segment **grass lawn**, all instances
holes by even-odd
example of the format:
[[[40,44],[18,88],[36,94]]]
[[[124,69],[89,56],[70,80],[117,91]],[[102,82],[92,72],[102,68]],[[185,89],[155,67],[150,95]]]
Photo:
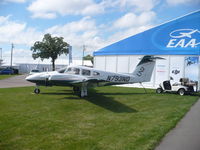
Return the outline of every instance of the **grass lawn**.
[[[106,87],[98,88],[89,91],[90,97],[82,99],[73,94],[70,88],[63,87],[41,88],[41,94],[38,95],[32,94],[34,87],[19,88],[0,89],[0,150],[36,150],[40,149],[45,150],[99,150],[149,150],[154,149],[161,139],[184,115],[197,100],[200,96],[181,96],[174,94],[155,94],[155,90],[149,90],[145,95],[143,89],[126,88],[118,87]]]
[[[15,76],[17,75],[0,75],[0,80],[8,78]]]

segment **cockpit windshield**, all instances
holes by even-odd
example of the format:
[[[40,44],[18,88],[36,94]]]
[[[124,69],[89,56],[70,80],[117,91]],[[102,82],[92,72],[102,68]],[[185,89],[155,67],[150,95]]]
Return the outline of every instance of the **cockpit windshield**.
[[[69,68],[64,72],[70,74],[74,74],[79,75],[80,73],[80,69],[78,68]]]
[[[58,73],[64,73],[65,72],[67,68],[61,68],[59,71],[58,69]]]

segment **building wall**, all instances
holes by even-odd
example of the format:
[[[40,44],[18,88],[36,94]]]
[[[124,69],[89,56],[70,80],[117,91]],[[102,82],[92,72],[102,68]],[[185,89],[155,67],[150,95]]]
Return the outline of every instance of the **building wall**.
[[[19,73],[22,74],[29,73],[31,70],[36,69],[40,70],[41,72],[50,71],[52,70],[52,65],[50,64],[39,64],[41,65],[35,64],[18,64],[19,68],[18,66],[19,70]],[[61,68],[66,67],[66,65],[56,65],[56,68],[55,69],[57,70]]]
[[[38,64],[22,63],[18,63],[16,64],[18,68],[15,69],[19,69],[19,72],[20,74],[29,73],[31,70],[36,69],[40,70],[42,72],[47,71],[51,71],[52,69],[52,64]],[[55,70],[59,70],[60,68],[67,67],[68,65],[63,63],[64,64],[56,64],[55,66]],[[82,64],[82,60],[73,60],[73,63],[69,65],[83,65]],[[93,65],[90,60],[84,60],[84,64],[85,66],[89,66],[92,67]],[[8,66],[9,68],[9,65]]]
[[[156,64],[152,75],[151,81],[143,84],[145,87],[156,88],[158,87],[159,83],[160,83],[165,80],[169,80],[171,76],[172,78],[173,76],[174,82],[178,82],[180,78],[185,77],[187,77],[192,78],[192,74],[197,74],[193,80],[200,82],[200,63],[197,65],[192,67],[196,67],[193,69],[188,66],[185,59],[189,56],[180,55],[160,55],[158,56],[164,58],[164,60],[156,60]],[[139,61],[142,56],[143,55],[116,55],[112,56],[95,56],[94,59],[94,68],[106,71],[109,71],[119,73],[132,73],[134,70]],[[129,85],[125,85],[128,86],[141,87],[141,85],[137,84],[133,84]],[[199,57],[197,56],[190,56],[191,57]]]

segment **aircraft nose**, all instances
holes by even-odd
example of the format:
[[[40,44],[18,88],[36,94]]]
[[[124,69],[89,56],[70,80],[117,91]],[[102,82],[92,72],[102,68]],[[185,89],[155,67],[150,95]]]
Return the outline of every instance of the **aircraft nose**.
[[[24,79],[28,81],[31,79],[30,76],[28,76]]]
[[[45,80],[44,79],[41,74],[32,74],[34,75],[30,75],[24,79],[28,80],[27,81],[35,83],[41,80]]]
[[[30,81],[34,80],[34,79],[33,75],[29,75],[29,76],[25,78],[25,80]]]

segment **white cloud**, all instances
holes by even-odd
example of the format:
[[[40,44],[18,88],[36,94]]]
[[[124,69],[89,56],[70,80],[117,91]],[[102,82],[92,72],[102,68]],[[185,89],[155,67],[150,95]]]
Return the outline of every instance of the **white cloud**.
[[[28,8],[29,11],[33,13],[32,17],[35,18],[46,18],[51,19],[49,18],[54,18],[59,14],[64,16],[65,15],[94,15],[104,13],[105,9],[108,8],[120,8],[124,9],[125,8],[129,8],[134,11],[141,11],[139,12],[145,11],[149,11],[153,9],[158,3],[160,0],[111,0],[103,1],[99,3],[97,3],[93,0],[75,0],[71,1],[65,0],[50,0],[52,1],[46,0],[37,0],[32,2],[32,3]]]
[[[27,27],[27,23],[21,23],[13,21],[11,21],[10,16],[0,16],[0,43],[5,43],[24,44],[30,46],[32,46],[35,41],[41,41],[45,33],[51,33],[53,37],[54,36],[61,36],[65,38],[64,40],[73,46],[74,53],[76,53],[81,52],[78,50],[82,50],[82,47],[84,43],[87,47],[87,51],[93,51],[103,46],[104,45],[104,41],[97,35],[99,35],[99,31],[95,21],[89,17],[85,17],[78,21],[76,21],[62,25],[58,25],[51,27],[46,30],[42,32],[40,32],[33,28]],[[19,53],[14,55],[18,55],[20,54],[24,55],[23,61],[29,60],[24,58],[30,58],[30,51],[27,55],[27,53],[20,53],[20,51],[18,51]]]
[[[132,13],[128,13],[123,16],[117,20],[113,23],[114,28],[118,28],[120,29],[133,27],[138,26],[147,25],[152,22],[152,20],[155,18],[156,14],[152,11],[148,11],[150,12],[144,12],[137,16],[136,14]]]
[[[200,4],[200,1],[198,0],[167,0],[167,2],[169,5],[173,5],[176,6],[174,5],[187,4]]]
[[[100,14],[104,12],[104,6],[100,4],[90,4],[92,5],[87,5],[89,6],[85,7],[85,9],[83,9],[82,14],[85,15],[89,15]]]
[[[103,42],[104,43],[102,39],[98,36],[99,34],[99,30],[94,20],[89,17],[85,17],[80,20],[69,23],[68,23],[64,25],[60,25],[54,26],[50,28],[45,31],[46,33],[50,33],[53,35],[59,36],[63,36],[67,42],[71,45],[76,49],[82,49],[82,46],[85,45],[87,46],[87,50],[89,51],[93,51],[102,46]]]
[[[3,43],[10,43],[12,42],[16,44],[21,44],[32,45],[36,40],[40,40],[42,35],[43,34],[37,31],[33,28],[28,28],[26,24],[27,23],[20,23],[12,21],[10,21],[10,17],[9,16],[5,17],[4,16],[0,16],[0,42]]]
[[[137,24],[136,18],[138,17],[133,13],[128,13],[126,14],[117,20],[116,21],[115,23],[114,21],[114,27],[117,28],[125,28],[135,25],[133,24]]]
[[[31,53],[30,49],[26,49],[14,48],[13,53],[13,61],[12,65],[15,66],[21,64],[34,64],[38,65],[45,64],[52,64],[51,59],[44,59],[43,61],[40,59],[39,58],[34,60],[32,57],[32,51]],[[56,65],[68,65],[69,59],[68,61],[68,56],[64,55],[62,55],[57,58],[55,62]],[[3,66],[10,66],[10,51],[3,51]],[[82,63],[82,62],[81,58],[76,57],[75,59],[73,56],[73,65],[81,65]],[[85,61],[87,62],[84,62],[85,65],[91,65],[91,62]],[[32,69],[35,69],[31,67],[36,67],[34,66],[29,66],[32,68],[28,68],[31,70]]]
[[[4,16],[0,16],[0,25],[7,21],[10,17],[10,15],[5,17]]]
[[[31,53],[30,49],[23,49],[15,47],[14,46],[13,53],[13,65],[16,65],[20,63],[24,63],[37,64],[51,64],[51,60],[50,59],[46,59],[42,61],[39,59],[34,60],[32,57],[32,51]],[[10,65],[10,51],[3,51],[3,65]],[[63,60],[63,65],[65,62],[65,64],[67,63],[66,58],[64,62]]]
[[[28,8],[28,10],[33,13],[32,17],[35,18],[54,18],[59,14],[64,16],[65,15],[93,15],[97,14],[102,13],[104,12],[103,3],[98,4],[94,2],[91,0],[71,0],[73,1],[67,0],[50,0],[52,1],[46,0],[35,0]]]
[[[84,17],[80,20],[67,23],[63,25],[56,25],[49,28],[44,31],[40,32],[33,28],[28,27],[26,23],[22,22],[11,21],[9,16],[5,17],[0,17],[0,42],[8,43],[12,42],[16,44],[25,44],[30,46],[36,41],[41,40],[45,33],[49,33],[55,36],[60,36],[64,37],[65,41],[72,45],[74,51],[82,50],[82,46],[85,45],[87,46],[87,51],[93,51],[103,47],[107,45],[133,35],[151,27],[151,23],[155,16],[155,13],[151,9],[156,5],[152,2],[159,0],[146,0],[142,1],[136,0],[113,0],[103,1],[100,3],[96,3],[92,0],[75,0],[71,1],[65,0],[35,0],[27,9],[33,13],[32,16],[36,18],[49,18],[49,19],[57,17],[58,14],[63,15],[77,15],[98,14],[104,12],[104,9],[114,7],[118,5],[118,8],[123,8],[127,7],[131,9],[137,10],[137,12],[131,11],[120,18],[113,23],[108,23],[97,25],[95,20],[90,17]],[[110,32],[117,32],[112,35],[110,35]],[[112,24],[114,28],[110,30]]]
[[[152,11],[145,11],[137,15],[135,14],[131,12],[132,13],[128,13],[123,16],[115,21],[113,24],[112,28],[109,28],[113,31],[117,31],[117,32],[110,36],[107,41],[109,41],[105,44],[110,44],[123,39],[127,38],[136,34],[144,31],[149,29],[153,27],[153,20],[155,19],[156,15],[156,13]]]
[[[121,8],[129,8],[133,10],[131,11],[138,11],[140,12],[145,11],[149,11],[153,9],[160,1],[161,0],[118,0],[118,3]]]
[[[67,33],[68,35],[69,31],[71,33],[75,33],[84,31],[88,30],[92,30],[96,29],[96,25],[94,20],[93,20],[89,17],[84,17],[84,18],[78,21],[76,21],[66,24],[62,26],[54,26],[48,29],[47,28],[47,32],[51,31],[59,33]]]
[[[35,14],[31,17],[36,18],[41,18],[52,19],[56,18],[56,14],[54,13],[37,13]]]
[[[14,48],[13,55],[13,61],[14,63],[18,62],[16,63],[25,62],[30,62],[32,60],[31,51],[29,50]],[[10,51],[3,51],[3,61],[4,65],[9,65],[10,63]]]
[[[155,17],[155,13],[152,11],[148,11],[150,12],[144,12],[139,15],[136,15],[132,13],[129,13],[125,15],[113,23],[112,30],[112,32],[116,31],[117,32],[107,37],[102,38],[101,35],[103,35],[110,31],[110,29],[109,24],[97,25],[95,21],[95,20],[90,17],[84,17],[80,20],[69,23],[62,25],[57,25],[47,29],[44,33],[50,33],[55,36],[63,36],[65,40],[66,41],[73,46],[73,49],[80,50],[82,50],[82,46],[86,44],[88,52],[89,51],[93,51],[101,48],[107,45],[120,40],[136,34],[152,27],[152,22]]]
[[[108,40],[109,42],[109,44],[116,42],[129,37],[137,34],[144,31],[149,29],[153,27],[152,25],[145,25],[137,27],[132,27],[125,30],[122,30],[117,32],[111,36],[110,36]]]
[[[90,16],[103,13],[110,10],[111,9],[115,9],[115,11],[128,11],[126,10],[139,13],[138,12],[150,11],[161,1],[159,0],[109,0],[104,0],[98,3],[93,0],[71,0],[73,1],[65,0],[50,0],[52,1],[46,0],[35,0],[29,5],[28,10],[32,13],[32,17],[35,18],[44,18],[51,19],[57,17],[57,15],[63,15],[61,16],[70,15],[77,15]]]
[[[27,0],[4,0],[4,2],[10,2],[19,3],[23,3]]]

